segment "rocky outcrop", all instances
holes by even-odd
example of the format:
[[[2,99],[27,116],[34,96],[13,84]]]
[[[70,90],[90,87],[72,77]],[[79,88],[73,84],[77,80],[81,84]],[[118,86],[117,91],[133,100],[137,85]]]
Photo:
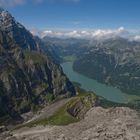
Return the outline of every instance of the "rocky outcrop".
[[[67,126],[60,126],[56,127],[46,126],[45,127],[41,126],[30,128],[23,128],[19,130],[16,130],[13,135],[19,140],[24,140],[22,139],[31,140],[36,140],[41,139],[48,140],[55,140],[53,139],[60,140],[139,140],[140,138],[140,120],[138,112],[135,111],[128,108],[122,107],[104,109],[100,107],[93,107],[86,113],[84,119],[77,123],[72,124]]]
[[[98,101],[98,97],[93,93],[86,93],[86,94],[85,96],[79,95],[79,97],[75,97],[75,99],[71,100],[69,105],[68,103],[68,105],[67,112],[74,117],[78,118],[79,119],[83,119],[87,111],[89,111],[92,107],[96,106],[96,104]]]
[[[0,122],[4,123],[5,121],[10,120],[6,123],[12,122],[11,119],[22,120],[19,114],[31,111],[29,110],[36,111],[41,107],[58,98],[68,97],[75,94],[75,90],[72,84],[64,74],[61,67],[57,64],[49,57],[40,52],[38,44],[32,35],[21,25],[17,22],[15,20],[7,11],[0,10]]]

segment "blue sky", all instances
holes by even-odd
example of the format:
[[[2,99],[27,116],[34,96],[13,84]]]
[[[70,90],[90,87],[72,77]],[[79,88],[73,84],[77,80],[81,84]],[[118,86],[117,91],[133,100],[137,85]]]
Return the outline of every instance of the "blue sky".
[[[10,11],[15,18],[27,27],[29,28],[48,29],[68,29],[99,29],[97,28],[104,29],[110,29],[115,28],[124,27],[128,29],[139,29],[140,27],[140,0],[0,0],[0,5],[6,7],[6,9]]]

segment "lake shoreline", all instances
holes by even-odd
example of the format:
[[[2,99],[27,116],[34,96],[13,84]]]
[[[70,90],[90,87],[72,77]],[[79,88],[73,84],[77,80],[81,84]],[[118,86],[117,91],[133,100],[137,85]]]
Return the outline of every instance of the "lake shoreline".
[[[101,96],[105,98],[110,101],[112,101],[118,103],[128,103],[129,99],[129,95],[128,95],[124,93],[120,90],[118,88],[103,84],[104,83],[99,83],[99,82],[93,79],[81,74],[74,71],[73,68],[73,62],[63,62],[65,63],[61,63],[61,65],[65,74],[67,75],[70,80],[81,85],[80,87],[88,91],[92,91],[96,93],[99,96]]]

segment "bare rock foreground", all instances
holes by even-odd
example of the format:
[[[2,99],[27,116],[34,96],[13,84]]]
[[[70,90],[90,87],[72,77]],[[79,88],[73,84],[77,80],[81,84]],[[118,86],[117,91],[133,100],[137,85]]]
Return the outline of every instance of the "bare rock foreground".
[[[87,112],[84,119],[77,123],[71,124],[67,126],[39,126],[31,128],[22,128],[13,132],[12,133],[11,135],[6,133],[0,136],[0,140],[140,140],[140,119],[139,114],[135,111],[128,108],[122,107],[112,108],[108,109],[104,109],[100,107],[94,107]],[[8,136],[3,136],[6,135]]]

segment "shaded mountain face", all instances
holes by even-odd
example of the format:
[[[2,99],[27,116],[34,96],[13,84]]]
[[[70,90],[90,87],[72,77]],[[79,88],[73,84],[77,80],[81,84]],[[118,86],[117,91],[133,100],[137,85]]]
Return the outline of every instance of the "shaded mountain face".
[[[29,32],[22,25],[15,21],[15,19],[6,11],[0,9],[0,122],[4,122],[6,120],[13,119],[17,119],[17,118],[21,119],[20,114],[33,110],[34,111],[40,107],[50,102],[55,99],[60,98],[71,96],[75,94],[75,90],[72,84],[64,74],[61,67],[55,63],[52,59],[39,51],[39,44]]]
[[[131,42],[125,39],[119,38],[115,38],[117,39],[110,39],[103,42],[99,43],[92,47],[91,47],[86,51],[79,57],[78,57],[73,66],[74,70],[87,76],[97,80],[100,82],[115,86],[119,88],[123,91],[129,94],[140,95],[140,43],[136,42]]]

